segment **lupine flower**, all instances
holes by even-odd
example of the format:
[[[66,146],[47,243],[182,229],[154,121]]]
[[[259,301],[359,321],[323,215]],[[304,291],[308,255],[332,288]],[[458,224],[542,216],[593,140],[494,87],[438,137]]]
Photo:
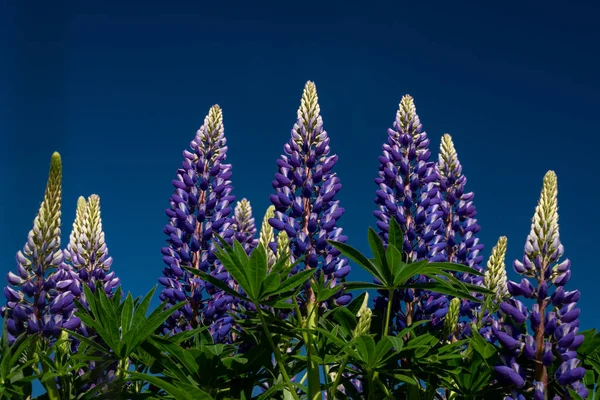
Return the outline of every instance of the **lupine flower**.
[[[327,243],[327,240],[347,241],[347,237],[342,234],[342,229],[337,226],[337,221],[344,212],[335,196],[341,187],[339,178],[331,171],[337,160],[337,155],[330,155],[329,138],[323,127],[315,84],[309,81],[305,86],[298,114],[298,119],[291,132],[291,139],[284,146],[284,154],[277,161],[279,170],[273,183],[276,193],[271,195],[270,199],[276,210],[275,216],[268,221],[277,231],[285,231],[289,237],[292,262],[300,257],[306,256],[302,264],[307,268],[320,268],[330,286],[335,287],[339,281],[344,279],[350,270],[347,259],[340,257],[340,252]],[[341,290],[334,302],[339,305],[347,304],[350,300],[347,296],[342,296]],[[310,289],[307,298],[300,301],[311,300],[312,295]]]
[[[474,325],[479,328],[479,333],[488,341],[493,342],[492,325],[495,317],[498,324],[503,320],[497,313],[497,305],[503,301],[508,296],[507,283],[507,279],[505,263],[505,257],[507,249],[507,238],[502,235],[492,250],[492,254],[488,260],[483,281],[483,286],[494,293],[485,297],[481,307],[477,312],[476,324]],[[466,328],[470,330],[473,325]]]
[[[247,199],[242,199],[237,204],[234,210],[234,215],[231,228],[235,233],[235,237],[242,245],[248,254],[258,245],[258,239],[255,239],[256,229],[255,222],[252,213],[252,209],[250,203]]]
[[[566,388],[574,389],[581,397],[587,397],[587,389],[580,382],[586,371],[578,365],[576,349],[583,341],[583,335],[578,333],[579,319],[579,309],[575,306],[580,296],[579,291],[565,291],[564,286],[570,278],[570,260],[559,261],[565,251],[559,237],[556,175],[552,170],[545,175],[539,203],[536,208],[530,231],[526,241],[523,259],[514,261],[514,270],[524,277],[520,283],[508,281],[507,288],[511,296],[534,300],[530,310],[518,299],[509,299],[499,305],[505,321],[504,327],[494,324],[494,334],[511,360],[513,370],[518,367],[521,371],[533,371],[532,375],[521,375],[524,381],[509,379],[512,384],[524,391],[533,390],[535,399],[541,399],[549,397],[570,398]],[[549,387],[549,371],[555,371],[554,376],[562,388]],[[528,334],[524,326],[528,318],[533,334]],[[496,370],[503,376],[506,369]],[[535,280],[533,285],[529,279]]]
[[[102,222],[100,210],[100,197],[93,193],[86,202],[85,197],[79,197],[77,205],[76,216],[70,238],[70,242],[64,252],[64,263],[73,268],[62,267],[61,285],[71,281],[76,282],[73,277],[73,273],[77,274],[78,280],[87,285],[93,292],[99,286],[109,295],[113,294],[115,289],[119,286],[120,281],[110,269],[113,259],[108,254],[108,250],[105,240],[105,235],[102,228]]]
[[[445,317],[443,327],[444,337],[448,337],[448,336],[452,337],[457,328],[460,311],[460,300],[457,298],[453,298],[450,302],[449,309],[448,307],[448,312]]]
[[[232,321],[227,312],[231,309],[232,297],[209,284],[188,274],[182,267],[192,267],[209,273],[233,287],[234,282],[214,254],[215,244],[214,234],[218,234],[230,242],[234,234],[231,225],[233,220],[230,216],[232,210],[231,205],[235,198],[231,193],[233,189],[230,179],[231,175],[231,165],[225,163],[227,148],[223,129],[222,112],[219,106],[214,105],[211,109],[190,145],[191,149],[183,151],[184,159],[181,168],[177,170],[177,179],[173,180],[175,190],[171,198],[171,206],[166,212],[170,221],[163,230],[168,237],[167,246],[162,248],[163,260],[167,266],[163,271],[164,276],[158,279],[164,288],[159,298],[173,304],[182,301],[188,302],[182,309],[175,312],[168,322],[165,331],[174,333],[204,324],[208,325],[215,341],[227,341]]]
[[[484,286],[495,293],[495,301],[501,301],[508,295],[507,284],[507,279],[505,263],[505,257],[507,249],[507,238],[503,235],[492,249],[492,253],[488,261],[484,276]]]
[[[24,332],[32,334],[40,333],[49,338],[57,338],[61,328],[76,329],[81,321],[74,316],[74,295],[69,289],[79,290],[75,284],[57,288],[57,277],[53,274],[63,261],[63,254],[60,248],[62,187],[62,165],[60,155],[56,152],[52,155],[48,180],[43,201],[34,222],[33,229],[29,232],[27,242],[22,251],[17,252],[17,273],[9,272],[7,276],[8,285],[3,289],[7,302],[0,312],[6,317],[10,342],[14,341],[16,336]]]
[[[444,258],[438,258],[442,260],[465,265],[481,270],[479,266],[483,258],[479,253],[483,248],[476,236],[480,229],[475,218],[476,212],[473,202],[474,194],[471,192],[465,193],[466,178],[462,172],[462,167],[459,161],[451,136],[445,133],[442,138],[438,160],[436,166],[439,176],[439,188],[443,201],[440,206],[444,223],[444,241],[446,245]],[[436,260],[437,257],[430,257]]]
[[[272,266],[276,263],[276,245],[273,227],[269,224],[268,220],[274,217],[275,213],[275,207],[271,204],[267,209],[263,218],[261,229],[259,235],[259,243],[263,245],[263,247],[267,253],[268,264],[270,268]]]
[[[480,229],[476,219],[476,211],[473,201],[474,196],[473,192],[464,193],[467,180],[462,171],[462,167],[450,135],[446,134],[442,138],[436,169],[439,179],[439,194],[442,199],[439,208],[443,222],[443,239],[437,239],[446,244],[444,249],[435,246],[428,258],[434,261],[446,261],[465,265],[482,272],[482,268],[479,265],[484,258],[479,254],[483,247],[476,235]],[[461,304],[461,315],[468,318],[472,318],[479,304],[464,299]],[[483,281],[481,277],[468,274],[459,274],[458,278],[467,283],[478,285]]]
[[[380,187],[376,192],[375,202],[380,208],[374,212],[379,233],[386,244],[390,218],[394,218],[402,228],[405,240],[403,249],[408,259],[412,261],[428,258],[438,261],[445,258],[444,251],[445,247],[442,214],[440,207],[442,200],[439,194],[438,174],[434,163],[429,161],[431,153],[428,148],[430,142],[422,128],[412,97],[406,94],[401,100],[392,129],[388,129],[388,140],[382,147],[383,152],[380,158],[379,175],[374,182]],[[444,296],[438,296],[426,291],[416,291],[410,289],[394,295],[393,309],[395,316],[391,325],[397,332],[414,320],[427,317],[434,324],[440,324],[447,310],[449,300]],[[387,293],[383,293],[375,300],[376,308],[382,311],[387,305]]]

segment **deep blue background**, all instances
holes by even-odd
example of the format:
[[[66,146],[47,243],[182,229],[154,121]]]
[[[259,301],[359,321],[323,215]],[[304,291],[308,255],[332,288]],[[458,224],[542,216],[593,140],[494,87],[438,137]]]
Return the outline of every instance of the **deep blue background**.
[[[258,223],[267,205],[278,157],[294,123],[304,82],[316,81],[325,128],[331,137],[331,150],[340,156],[336,169],[344,186],[338,197],[346,211],[340,222],[349,236],[349,243],[367,251],[366,228],[375,223],[372,215],[378,157],[402,95],[411,93],[436,155],[442,133],[451,133],[468,179],[467,189],[474,191],[486,260],[499,235],[508,235],[508,263],[521,256],[545,171],[552,169],[558,173],[561,236],[574,273],[568,287],[582,290],[582,327],[600,326],[600,317],[595,308],[600,269],[597,263],[598,187],[599,32],[597,7],[577,2],[503,2],[500,8],[473,2],[325,1],[320,5],[303,2],[164,1],[42,2],[1,0],[0,32],[4,47],[0,53],[0,160],[0,276],[15,268],[14,254],[23,246],[42,198],[51,154],[59,150],[64,162],[63,240],[68,240],[78,195],[99,194],[108,246],[124,288],[139,296],[155,285],[163,267],[160,250],[172,180],[188,145],[212,104],[222,105],[236,196],[250,199]],[[355,280],[367,279],[357,268],[350,277]]]

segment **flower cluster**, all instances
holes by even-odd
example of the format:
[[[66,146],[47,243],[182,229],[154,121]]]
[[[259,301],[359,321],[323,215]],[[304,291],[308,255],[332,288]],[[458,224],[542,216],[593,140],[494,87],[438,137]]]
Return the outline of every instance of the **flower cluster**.
[[[62,163],[59,153],[54,153],[51,160],[49,176],[43,201],[34,222],[33,229],[29,232],[27,242],[22,251],[17,252],[17,273],[9,272],[7,276],[8,285],[3,291],[8,303],[0,310],[6,318],[10,342],[14,341],[15,337],[25,331],[32,334],[40,333],[49,338],[57,338],[61,328],[76,329],[80,324],[80,320],[73,315],[75,310],[74,298],[82,293],[77,281],[61,281],[62,271],[56,272],[63,262],[63,253],[60,248],[62,188]]]
[[[120,279],[116,277],[114,271],[110,271],[113,259],[109,256],[102,225],[100,210],[100,197],[93,193],[86,202],[85,197],[79,197],[77,204],[76,215],[68,246],[64,251],[64,262],[60,272],[61,285],[65,285],[69,282],[74,284],[78,281],[88,286],[93,292],[100,286],[108,295],[112,295],[120,283]],[[76,273],[78,279],[74,278]]]
[[[234,215],[231,228],[235,233],[235,239],[242,244],[247,253],[250,254],[257,245],[259,240],[255,238],[257,229],[256,228],[255,221],[252,214],[252,208],[249,201],[246,199],[242,199],[237,204],[234,210]]]
[[[444,222],[440,207],[442,200],[439,192],[438,175],[434,162],[429,161],[431,153],[428,147],[430,142],[422,127],[412,96],[406,95],[401,100],[392,129],[388,129],[387,143],[382,146],[383,153],[380,157],[379,176],[374,180],[379,188],[376,192],[375,203],[380,207],[374,213],[379,234],[386,244],[390,218],[394,218],[403,230],[404,238],[403,250],[408,260],[413,261],[427,258],[433,261],[445,261]],[[439,325],[447,311],[448,303],[447,297],[434,295],[426,291],[416,291],[408,289],[394,295],[393,308],[395,315],[391,325],[397,332],[413,321],[425,318],[431,319],[433,324]],[[375,301],[376,308],[381,311],[388,305],[387,293],[382,293]]]
[[[330,154],[329,137],[324,129],[315,85],[309,81],[304,89],[296,123],[291,132],[291,139],[284,146],[284,154],[276,161],[279,169],[273,184],[277,194],[271,194],[270,199],[276,210],[274,217],[269,219],[269,223],[278,231],[284,231],[289,235],[292,261],[304,256],[303,264],[308,268],[319,268],[331,288],[336,287],[339,280],[343,280],[350,271],[347,259],[340,257],[340,252],[327,243],[327,239],[344,242],[347,238],[336,224],[344,211],[335,197],[341,187],[339,179],[332,171],[338,157]],[[333,301],[338,305],[348,304],[352,297],[341,290]]]
[[[589,393],[581,381],[586,371],[580,366],[576,350],[585,338],[578,331],[580,310],[576,306],[580,296],[580,291],[565,291],[564,287],[571,276],[569,259],[559,262],[565,252],[559,237],[557,194],[557,177],[553,171],[549,171],[544,178],[540,199],[536,208],[530,231],[525,244],[524,257],[514,262],[514,270],[523,277],[521,282],[508,281],[507,288],[511,296],[499,305],[504,318],[504,324],[494,323],[493,333],[504,349],[503,364],[496,367],[499,377],[514,386],[516,395],[533,390],[535,399],[551,398],[556,399],[571,398],[567,390],[572,389],[585,399]],[[533,302],[531,307],[527,308],[517,297]],[[557,385],[550,385],[552,378],[556,379]],[[528,333],[527,320],[533,334]]]
[[[224,133],[221,108],[215,105],[210,110],[190,146],[191,150],[184,150],[182,168],[177,170],[177,178],[172,182],[175,189],[170,201],[171,207],[165,210],[170,220],[163,230],[168,237],[166,246],[162,248],[163,258],[166,265],[158,281],[165,287],[160,295],[161,300],[174,304],[181,301],[188,302],[183,308],[175,312],[163,329],[167,332],[175,333],[203,324],[210,325],[210,330],[216,341],[225,341],[228,337],[232,320],[227,314],[231,307],[232,297],[208,283],[189,274],[183,267],[191,267],[209,273],[233,287],[233,283],[229,275],[215,256],[215,233],[231,242],[234,233],[231,227],[233,221],[231,204],[236,199],[232,194],[231,165],[225,163],[227,148]]]

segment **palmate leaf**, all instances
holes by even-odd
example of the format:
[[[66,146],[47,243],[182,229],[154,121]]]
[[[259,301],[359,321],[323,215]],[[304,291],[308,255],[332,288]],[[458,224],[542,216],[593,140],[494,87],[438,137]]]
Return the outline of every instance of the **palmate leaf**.
[[[389,225],[388,238],[389,246],[394,246],[397,250],[402,251],[404,243],[404,239],[401,228],[395,218],[391,218]]]
[[[384,247],[384,243],[377,233],[369,226],[368,237],[369,245],[374,256],[374,262],[372,262],[373,266],[377,269],[379,275],[385,278],[385,282],[391,282],[392,278],[392,272],[386,258],[386,251]]]
[[[203,271],[196,269],[192,267],[184,267],[183,268],[192,274],[211,284],[229,294],[240,299],[245,301],[249,301],[250,299],[237,291],[228,286],[226,283],[215,277]],[[245,292],[248,293],[242,284],[240,282],[240,285]]]
[[[289,291],[302,286],[314,273],[317,270],[313,269],[301,271],[296,274],[286,278],[280,285],[277,290],[265,293],[261,293],[261,301],[267,297],[275,296],[282,293]]]
[[[366,257],[356,249],[344,243],[331,240],[326,241],[334,247],[340,251],[342,255],[350,259],[355,262],[369,273],[383,282],[386,279],[380,273],[378,268]]]
[[[34,335],[22,335],[16,338],[15,342],[9,347],[8,338],[7,319],[5,315],[3,323],[2,336],[0,340],[0,379],[2,379],[0,386],[0,399],[9,398],[25,398],[31,394],[32,388],[31,382],[37,378],[33,373],[31,366],[38,361],[35,357],[24,361],[24,357],[33,348],[36,338]]]
[[[266,251],[260,243],[258,247],[253,250],[247,263],[248,289],[244,289],[250,297],[256,299],[261,297],[261,287],[267,276],[267,268],[268,264]]]
[[[176,311],[184,306],[184,301],[165,309],[167,303],[163,302],[160,306],[147,315],[148,310],[151,299],[156,289],[156,286],[146,294],[141,302],[134,301],[129,293],[124,302],[120,304],[120,299],[109,299],[104,290],[98,290],[93,293],[85,284],[83,288],[89,308],[84,307],[81,303],[75,300],[79,310],[75,314],[102,339],[115,359],[124,359],[129,357],[133,351],[172,315]],[[92,340],[72,331],[67,331],[73,336],[98,351],[107,351],[102,346]]]
[[[133,380],[140,380],[151,383],[153,385],[160,388],[178,400],[213,400],[213,398],[206,392],[197,387],[191,385],[178,382],[177,385],[172,384],[161,378],[156,376],[143,373],[129,371],[128,374]]]

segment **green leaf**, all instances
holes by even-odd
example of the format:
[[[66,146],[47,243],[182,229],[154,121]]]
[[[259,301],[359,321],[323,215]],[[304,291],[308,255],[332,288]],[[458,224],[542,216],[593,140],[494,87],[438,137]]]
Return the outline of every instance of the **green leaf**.
[[[134,351],[138,346],[158,329],[174,312],[186,305],[186,302],[180,302],[164,310],[166,303],[164,303],[153,311],[142,324],[138,325],[132,330],[128,332],[123,339],[125,352],[121,354],[121,358],[128,357],[132,351]]]
[[[340,251],[342,255],[354,261],[372,275],[377,278],[383,282],[385,278],[381,276],[378,270],[373,264],[370,260],[357,250],[350,246],[344,243],[331,240],[326,241]]]
[[[391,351],[392,347],[392,344],[390,340],[388,340],[388,336],[383,336],[376,345],[375,350],[371,355],[369,362],[369,366],[372,368],[377,368],[380,364],[393,355]]]
[[[396,352],[400,352],[404,346],[404,341],[402,337],[402,336],[397,335],[399,336],[387,336],[388,340],[392,345]]]
[[[367,294],[365,291],[351,301],[346,307],[353,315],[357,315],[362,306],[364,299]]]
[[[249,259],[243,247],[234,238],[234,247],[229,246],[223,238],[217,235],[215,235],[220,242],[222,247],[218,247],[215,251],[215,255],[221,262],[227,271],[242,288],[242,289],[248,293],[247,289],[249,286],[249,278],[246,272]]]
[[[289,277],[283,281],[278,289],[274,291],[264,294],[264,297],[268,297],[277,295],[291,290],[297,288],[301,286],[313,275],[316,270],[314,269],[309,269],[307,270],[301,271],[296,274]]]
[[[247,267],[248,283],[249,287],[244,289],[250,298],[256,299],[260,299],[260,288],[267,275],[267,257],[266,252],[262,244],[259,244],[252,252]]]
[[[472,329],[472,335],[470,339],[470,343],[473,347],[483,358],[483,359],[487,359],[491,357],[496,354],[496,347],[491,344],[484,339],[477,331],[478,330]]]
[[[362,335],[355,339],[356,349],[360,356],[360,360],[372,368],[373,366],[371,363],[372,358],[376,351],[376,345],[374,339],[370,336],[366,335]]]
[[[191,267],[184,267],[187,271],[194,275],[199,277],[203,280],[210,283],[216,287],[235,297],[239,298],[246,301],[250,301],[247,297],[236,291],[230,287],[222,281],[203,271],[201,271]],[[248,292],[244,286],[238,280],[238,282],[247,294]],[[246,287],[249,285],[246,281]]]
[[[145,296],[140,304],[136,308],[133,316],[132,325],[135,326],[139,326],[146,317],[146,315],[151,299],[153,296],[156,289],[156,286],[148,292]]]
[[[189,385],[184,385],[180,383],[176,386],[156,376],[135,372],[128,372],[128,374],[131,378],[148,382],[162,389],[172,396],[179,400],[213,400],[213,398],[206,392],[196,387]]]
[[[131,324],[133,316],[133,299],[130,292],[126,298],[124,304],[121,314],[121,321],[122,333],[123,335],[127,333],[131,327]]]
[[[353,332],[356,327],[357,323],[357,317],[353,314],[347,309],[343,307],[339,307],[334,309],[331,315],[339,324],[340,328],[344,329],[344,333],[349,336]]]
[[[437,282],[428,282],[426,283],[419,283],[405,284],[404,287],[408,288],[429,290],[435,292],[449,295],[460,298],[469,300],[475,302],[479,302],[481,301],[467,292],[457,290],[450,286],[449,285]]]
[[[343,285],[347,291],[368,289],[366,290],[372,289],[374,290],[387,289],[383,286],[375,283],[365,282],[345,282]]]
[[[389,228],[388,233],[388,247],[392,246],[401,252],[403,251],[404,239],[401,228],[395,218],[390,218]]]
[[[386,282],[391,283],[392,278],[392,274],[390,268],[386,259],[386,253],[383,242],[379,235],[369,226],[368,237],[369,245],[374,256],[375,262],[372,263],[374,267],[378,270],[380,276],[386,276]]]
[[[274,273],[269,273],[263,281],[260,287],[260,292],[259,290],[260,296],[258,297],[262,298],[266,297],[264,293],[269,293],[275,291],[280,287],[281,281],[281,275]]]
[[[465,265],[446,262],[431,262],[426,264],[427,266],[432,268],[455,272],[464,272],[473,275],[479,276],[483,276],[485,274],[475,269]]]

